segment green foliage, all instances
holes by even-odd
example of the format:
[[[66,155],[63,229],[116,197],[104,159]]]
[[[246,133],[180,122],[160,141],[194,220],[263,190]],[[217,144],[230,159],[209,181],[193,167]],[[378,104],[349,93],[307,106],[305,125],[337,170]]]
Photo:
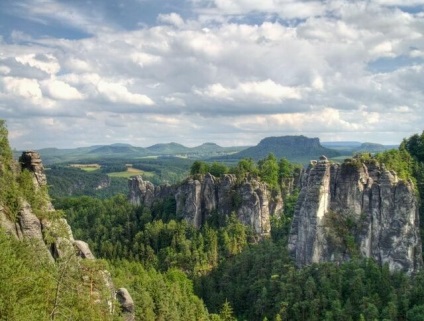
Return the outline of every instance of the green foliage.
[[[254,176],[258,174],[259,172],[257,167],[253,159],[251,158],[244,158],[246,159],[241,159],[234,170],[234,172],[236,175],[239,182],[244,180],[249,174]]]
[[[59,321],[70,320],[90,320],[94,321],[107,320],[111,321],[114,317],[110,312],[106,302],[99,303],[95,302],[97,298],[92,292],[93,288],[100,291],[99,283],[91,284],[89,278],[86,284],[81,282],[82,278],[81,270],[75,268],[77,263],[70,261],[75,259],[74,255],[70,258],[65,258],[55,264],[43,259],[45,256],[41,255],[31,244],[13,239],[0,229],[0,282],[1,286],[0,297],[0,320],[14,320],[18,321],[31,320],[55,320]]]
[[[190,174],[193,175],[203,175],[207,173],[209,173],[216,177],[219,177],[229,172],[229,169],[225,164],[217,162],[213,162],[212,164],[209,164],[203,161],[197,160],[195,161],[194,161],[190,169]]]
[[[85,240],[97,257],[109,259],[128,259],[142,262],[145,266],[165,271],[170,268],[179,267],[191,275],[203,274],[215,267],[220,260],[238,254],[246,247],[252,232],[237,219],[234,215],[224,220],[225,224],[212,228],[207,225],[198,230],[184,220],[175,220],[175,200],[171,199],[156,204],[151,211],[146,208],[132,206],[122,194],[112,198],[103,200],[87,197],[60,199],[55,203],[56,207],[64,211],[76,238]]]
[[[358,235],[362,227],[364,218],[363,216],[357,217],[354,212],[346,211],[338,213],[329,210],[324,217],[324,225],[330,245],[332,245],[335,256],[340,255],[342,256],[347,254],[351,257],[357,258],[360,256],[359,251],[359,246],[354,236]]]
[[[420,320],[423,311],[421,294],[413,290],[421,288],[422,272],[412,278],[400,272],[391,273],[387,266],[381,267],[372,260],[351,261],[341,264],[330,263],[316,264],[297,270],[290,262],[284,245],[267,241],[248,248],[238,256],[226,261],[210,274],[199,279],[196,289],[211,311],[219,311],[224,303],[228,301],[231,305],[236,316],[242,320],[261,320],[265,318],[272,320],[360,320],[362,316],[366,320],[406,320]]]
[[[408,151],[418,162],[424,162],[424,131],[420,134],[422,135],[416,134],[403,141],[400,147],[400,149],[404,149]]]
[[[46,217],[53,213],[47,211],[46,206],[49,200],[49,196],[47,191],[47,187],[36,187],[33,174],[26,170],[20,171],[18,164],[12,159],[12,152],[8,143],[7,132],[4,121],[0,119],[0,205],[4,207],[3,210],[8,218],[13,221],[16,220],[17,216],[25,201],[29,203],[33,211],[39,218]]]
[[[50,199],[48,193],[47,186],[36,187],[33,176],[34,174],[30,172],[26,169],[24,169],[17,178],[19,193],[23,200],[27,201],[38,218],[46,218],[53,214],[49,211],[47,206]]]
[[[219,177],[229,172],[229,169],[225,164],[217,162],[213,162],[210,166],[209,172],[214,176],[217,177]]]
[[[272,189],[277,189],[279,185],[279,165],[277,159],[274,155],[275,154],[270,153],[265,159],[259,161],[258,164],[259,171],[259,175],[263,181],[267,183],[270,187]]]
[[[202,175],[208,173],[209,169],[209,165],[205,162],[197,160],[198,161],[194,161],[190,169],[190,174],[193,175],[198,175],[198,174]]]
[[[271,217],[271,237],[274,242],[278,242],[282,240],[287,243],[292,220],[294,215],[296,203],[298,198],[299,192],[297,189],[293,193],[285,197],[284,201],[284,205],[283,212],[279,216],[277,215]]]
[[[222,320],[216,316],[212,317],[208,312],[202,301],[194,294],[192,281],[190,281],[184,273],[179,270],[171,269],[164,273],[161,273],[152,268],[145,269],[140,263],[123,260],[113,262],[111,272],[117,287],[125,286],[130,292],[134,301],[136,302],[136,320],[141,321],[168,320]]]
[[[10,162],[12,161],[13,157],[13,153],[10,147],[8,139],[8,131],[6,126],[6,122],[4,120],[0,119],[0,153],[1,165],[4,166],[11,165]],[[4,168],[1,169],[4,170]]]
[[[223,305],[221,309],[219,314],[220,318],[224,321],[237,321],[233,314],[233,310],[229,302],[226,300]]]
[[[390,150],[380,153],[375,156],[380,163],[385,165],[387,169],[395,171],[400,179],[404,179],[405,180],[409,179],[413,179],[413,161],[411,156],[406,149],[401,147],[399,150]]]
[[[46,170],[46,174],[49,185],[49,193],[53,199],[72,196],[83,196],[83,195],[101,198],[111,197],[117,194],[123,193],[128,194],[128,179],[124,178],[111,178],[97,170],[95,171],[88,172],[78,168],[74,168],[56,165]]]

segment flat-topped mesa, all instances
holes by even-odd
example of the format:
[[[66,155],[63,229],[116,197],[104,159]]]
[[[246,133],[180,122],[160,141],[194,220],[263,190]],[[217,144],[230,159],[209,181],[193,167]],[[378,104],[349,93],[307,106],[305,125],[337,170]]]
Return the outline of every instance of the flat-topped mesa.
[[[263,236],[270,235],[270,216],[277,214],[282,210],[282,197],[271,197],[271,193],[266,184],[258,180],[252,178],[239,183],[234,174],[227,174],[217,178],[210,174],[190,178],[180,184],[172,186],[167,185],[157,186],[143,180],[141,176],[134,177],[129,179],[129,187],[130,191],[129,198],[132,204],[150,207],[157,201],[168,199],[175,201],[176,215],[185,219],[199,229],[210,216],[216,213],[222,216],[229,216],[233,211],[241,222],[252,227],[257,234]]]
[[[410,274],[422,268],[421,243],[419,228],[418,203],[412,182],[399,180],[395,172],[386,169],[373,160],[365,162],[358,158],[346,159],[342,165],[330,163],[324,156],[317,162],[311,162],[302,180],[302,187],[296,207],[289,238],[289,251],[298,266],[327,261],[344,261],[359,256],[373,258],[382,265],[388,263],[390,270],[400,270]]]

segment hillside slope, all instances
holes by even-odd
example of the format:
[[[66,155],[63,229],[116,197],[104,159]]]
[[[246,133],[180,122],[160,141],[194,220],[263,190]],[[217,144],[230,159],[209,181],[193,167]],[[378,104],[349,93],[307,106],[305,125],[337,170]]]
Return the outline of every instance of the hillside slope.
[[[328,157],[332,157],[339,156],[339,152],[322,146],[318,138],[310,138],[300,135],[302,136],[292,136],[270,137],[265,138],[257,145],[246,149],[238,153],[231,155],[232,159],[252,158],[252,159],[257,160],[265,158],[269,153],[273,153],[278,158],[284,157],[290,161],[300,163],[307,163],[312,159],[318,159],[321,155],[325,155]]]

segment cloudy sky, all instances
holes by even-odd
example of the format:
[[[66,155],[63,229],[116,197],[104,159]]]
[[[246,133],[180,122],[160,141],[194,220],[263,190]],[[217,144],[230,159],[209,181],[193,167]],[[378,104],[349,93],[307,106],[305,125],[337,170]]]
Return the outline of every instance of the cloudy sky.
[[[424,0],[330,0],[324,1],[272,0],[0,0],[0,118],[6,119],[12,146],[18,149],[37,149],[45,147],[67,148],[99,144],[124,143],[145,147],[157,143],[175,142],[193,146],[206,142],[214,142],[223,146],[256,144],[264,137],[302,134],[309,137],[318,137],[323,141],[355,140],[391,144],[424,130]]]

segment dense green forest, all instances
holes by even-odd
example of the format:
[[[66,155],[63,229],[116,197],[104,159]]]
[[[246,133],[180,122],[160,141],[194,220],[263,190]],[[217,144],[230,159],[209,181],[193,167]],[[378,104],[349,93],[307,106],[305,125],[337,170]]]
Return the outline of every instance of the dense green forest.
[[[390,272],[387,266],[379,266],[371,259],[357,259],[341,264],[330,263],[316,264],[300,269],[295,267],[287,253],[287,235],[296,200],[296,192],[286,199],[284,213],[280,218],[272,220],[272,236],[268,239],[258,240],[249,228],[242,224],[233,216],[228,218],[212,216],[206,225],[198,230],[175,216],[175,202],[169,199],[151,209],[130,206],[123,195],[102,201],[91,197],[63,199],[56,205],[64,210],[77,236],[88,241],[97,255],[109,260],[116,268],[124,264],[127,268],[116,274],[125,281],[135,277],[133,271],[126,274],[125,270],[138,271],[142,275],[149,273],[166,277],[167,273],[179,273],[195,290],[188,295],[195,295],[203,301],[209,312],[228,320],[330,320],[424,320],[424,271],[411,277],[399,272]],[[227,173],[234,173],[241,177],[245,175],[256,175],[274,188],[283,189],[284,178],[295,174],[297,167],[283,159],[278,160],[271,154],[257,163],[250,159],[241,160],[235,167],[228,167],[219,163],[194,162],[191,168],[191,175],[198,175],[210,172],[217,176]],[[367,154],[360,156],[378,162],[384,162],[387,168],[396,170],[401,178],[415,180],[418,193],[422,194],[423,170],[423,154],[418,146],[424,147],[424,134],[414,136],[404,141],[398,150],[387,151],[373,157]],[[135,281],[129,285],[136,301],[152,302],[151,294],[145,294]],[[139,320],[155,320],[151,312],[137,315]]]
[[[287,252],[287,239],[298,192],[287,193],[286,181],[298,174],[300,169],[283,158],[277,159],[272,153],[257,162],[244,158],[232,167],[216,162],[194,161],[185,170],[195,176],[210,172],[217,176],[233,172],[241,182],[247,176],[252,175],[265,182],[274,190],[284,192],[285,206],[280,218],[273,218],[271,237],[259,240],[250,228],[240,223],[235,216],[222,217],[216,213],[209,217],[207,224],[197,230],[175,214],[175,200],[167,199],[150,209],[131,205],[123,193],[108,197],[96,195],[72,197],[55,197],[54,206],[61,210],[72,227],[75,238],[87,241],[95,255],[100,259],[94,269],[109,269],[117,287],[127,287],[136,303],[136,320],[273,320],[315,320],[340,321],[385,320],[413,321],[424,320],[424,272],[409,276],[400,272],[390,272],[387,266],[379,266],[373,260],[360,258],[341,264],[332,263],[314,264],[301,269],[296,268]],[[45,265],[28,244],[19,242],[0,232],[0,320],[119,320],[119,314],[106,313],[105,307],[92,302],[88,284],[76,287],[82,276],[74,273],[64,261],[53,265]],[[400,178],[413,180],[420,196],[424,198],[424,132],[404,140],[398,150],[386,151],[375,156],[365,154],[360,157],[384,163],[386,167],[397,171]],[[3,125],[0,137],[1,174],[2,186],[9,186],[0,190],[1,204],[12,204],[6,208],[10,216],[15,215],[22,197],[29,199],[34,208],[43,208],[30,185],[27,173],[19,174],[11,161],[11,153],[7,140],[7,132]],[[57,296],[58,283],[63,291]],[[420,215],[423,223],[423,210],[421,206]]]
[[[188,174],[193,161],[187,159],[175,157],[162,157],[158,158],[148,158],[140,160],[133,160],[128,165],[128,159],[117,158],[111,159],[97,160],[96,166],[99,168],[88,171],[78,168],[72,163],[64,163],[52,165],[46,168],[46,174],[48,179],[50,196],[54,199],[72,196],[91,196],[99,198],[107,198],[119,194],[128,194],[128,177],[132,175],[139,175],[157,185],[165,183],[175,184],[186,178]],[[85,164],[89,164],[93,162],[91,160],[77,162],[82,168]],[[139,171],[139,173],[134,173],[128,172],[128,167]]]

